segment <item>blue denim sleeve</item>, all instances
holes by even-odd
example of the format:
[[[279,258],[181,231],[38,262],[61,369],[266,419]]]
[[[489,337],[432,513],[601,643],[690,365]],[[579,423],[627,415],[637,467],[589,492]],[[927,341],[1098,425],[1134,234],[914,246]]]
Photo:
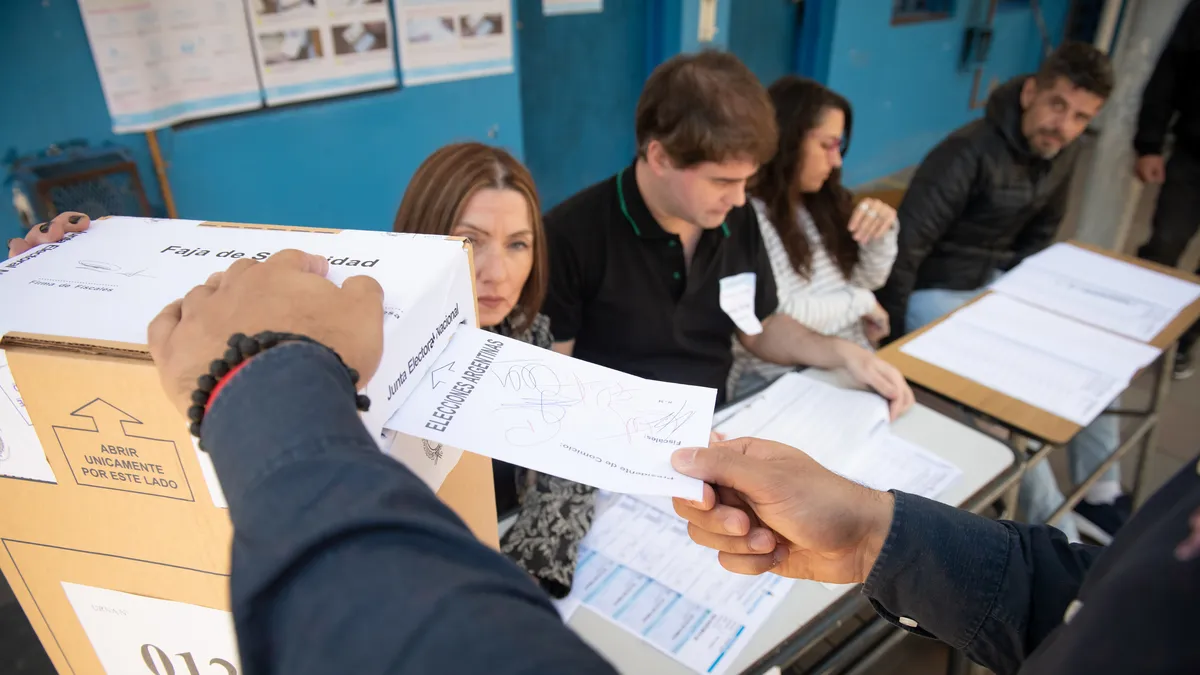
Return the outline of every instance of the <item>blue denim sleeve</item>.
[[[1076,596],[1085,574],[1100,548],[1069,544],[1060,531],[1046,525],[1029,525],[992,520],[921,497],[895,491],[895,509],[891,526],[879,556],[862,590],[880,615],[900,628],[944,642],[1000,675],[1015,674],[1024,660],[1061,621],[1068,605]]]
[[[612,673],[612,669],[563,624],[541,590],[514,565],[476,540],[462,522],[412,472],[379,451],[356,413],[353,387],[345,370],[329,352],[315,345],[297,343],[278,346],[254,358],[228,382],[204,420],[202,432],[227,498],[234,528],[231,599],[244,674],[270,674],[489,672],[494,673]]]

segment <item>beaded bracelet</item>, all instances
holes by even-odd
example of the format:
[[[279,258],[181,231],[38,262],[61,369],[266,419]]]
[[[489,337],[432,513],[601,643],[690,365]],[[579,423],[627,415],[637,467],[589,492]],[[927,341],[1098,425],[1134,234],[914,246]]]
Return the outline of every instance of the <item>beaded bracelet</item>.
[[[358,372],[346,364],[339,354],[327,346],[307,336],[298,334],[264,331],[252,337],[238,332],[229,338],[224,358],[212,361],[208,373],[197,378],[197,387],[191,395],[192,405],[188,408],[187,415],[190,421],[189,431],[194,437],[200,438],[201,424],[209,406],[224,383],[253,356],[284,342],[305,342],[319,346],[333,354],[347,371],[353,384],[357,387],[360,376]],[[355,402],[357,410],[364,412],[369,411],[370,401],[366,395],[356,393]]]

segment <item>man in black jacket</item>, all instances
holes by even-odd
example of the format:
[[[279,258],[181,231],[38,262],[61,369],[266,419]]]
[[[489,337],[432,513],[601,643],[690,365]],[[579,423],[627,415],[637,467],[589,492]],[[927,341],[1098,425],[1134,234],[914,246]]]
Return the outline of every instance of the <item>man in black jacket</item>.
[[[1200,225],[1200,0],[1193,0],[1185,9],[1159,59],[1156,67],[1144,90],[1134,146],[1139,158],[1134,170],[1138,178],[1147,184],[1162,184],[1153,220],[1151,238],[1137,251],[1140,257],[1174,267]],[[1181,339],[1175,363],[1176,379],[1183,379],[1193,374],[1191,348],[1200,336],[1200,324],[1194,324]],[[1175,146],[1169,165],[1164,162],[1164,147],[1168,129],[1175,132]]]
[[[1067,42],[1048,58],[1035,75],[1017,78],[992,92],[984,117],[949,134],[923,161],[912,180],[899,210],[899,251],[888,282],[878,293],[880,302],[890,316],[895,335],[913,331],[964,304],[1001,273],[1052,242],[1065,211],[1069,185],[1079,147],[1074,143],[1103,105],[1113,86],[1112,67],[1105,55],[1090,45]],[[1122,498],[1116,466],[1090,492],[1076,512],[1087,512],[1087,534],[1105,543],[1128,517],[1128,500]],[[1117,419],[1105,415],[1083,430],[1069,447],[1072,480],[1079,482],[1086,478],[1120,443]],[[1021,505],[1030,521],[1043,522],[1063,500],[1048,464],[1042,461],[1026,474]],[[1079,535],[1070,514],[1058,524],[1074,541]]]

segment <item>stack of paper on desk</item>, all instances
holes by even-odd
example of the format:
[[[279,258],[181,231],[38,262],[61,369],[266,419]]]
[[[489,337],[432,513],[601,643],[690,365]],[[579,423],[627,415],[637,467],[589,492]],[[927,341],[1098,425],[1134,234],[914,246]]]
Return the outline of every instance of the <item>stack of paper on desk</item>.
[[[1107,330],[1146,342],[1151,341],[1184,309],[1200,296],[1200,285],[1179,279],[1065,243],[1059,243],[1031,256],[991,285],[992,290]]]
[[[752,437],[776,441],[799,448],[827,467],[849,453],[878,442],[889,426],[888,403],[876,393],[840,388],[792,371],[784,375],[767,388],[740,405],[736,413],[716,426],[715,430],[729,438]]]
[[[798,373],[788,373],[760,393],[737,405],[733,414],[723,417],[715,428],[730,438],[747,436],[776,441],[802,450],[830,470],[875,489],[897,489],[935,499],[961,475],[961,470],[933,454],[893,435],[890,430],[888,406],[878,394],[840,388]]]
[[[991,294],[958,311],[902,347],[903,352],[1080,425],[1089,425],[1128,384],[1136,373],[1156,358],[1161,350],[1058,315],[999,294]]]
[[[582,542],[571,594],[557,605],[565,621],[582,604],[697,672],[718,674],[725,671],[790,590],[795,581],[773,575],[747,576],[731,573],[720,567],[715,550],[702,547],[689,540],[686,523],[670,510],[661,510],[653,503],[627,496],[600,494],[591,530]]]

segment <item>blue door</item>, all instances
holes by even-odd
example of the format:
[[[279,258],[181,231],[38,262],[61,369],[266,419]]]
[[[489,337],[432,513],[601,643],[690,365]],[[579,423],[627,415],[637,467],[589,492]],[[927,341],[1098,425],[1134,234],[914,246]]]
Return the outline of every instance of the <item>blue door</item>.
[[[614,173],[627,164],[635,155],[634,116],[636,104],[646,74],[648,22],[653,22],[656,0],[604,0],[602,12],[571,15],[543,16],[541,0],[517,0],[521,95],[525,158],[538,187],[544,207],[548,209],[579,190]]]

